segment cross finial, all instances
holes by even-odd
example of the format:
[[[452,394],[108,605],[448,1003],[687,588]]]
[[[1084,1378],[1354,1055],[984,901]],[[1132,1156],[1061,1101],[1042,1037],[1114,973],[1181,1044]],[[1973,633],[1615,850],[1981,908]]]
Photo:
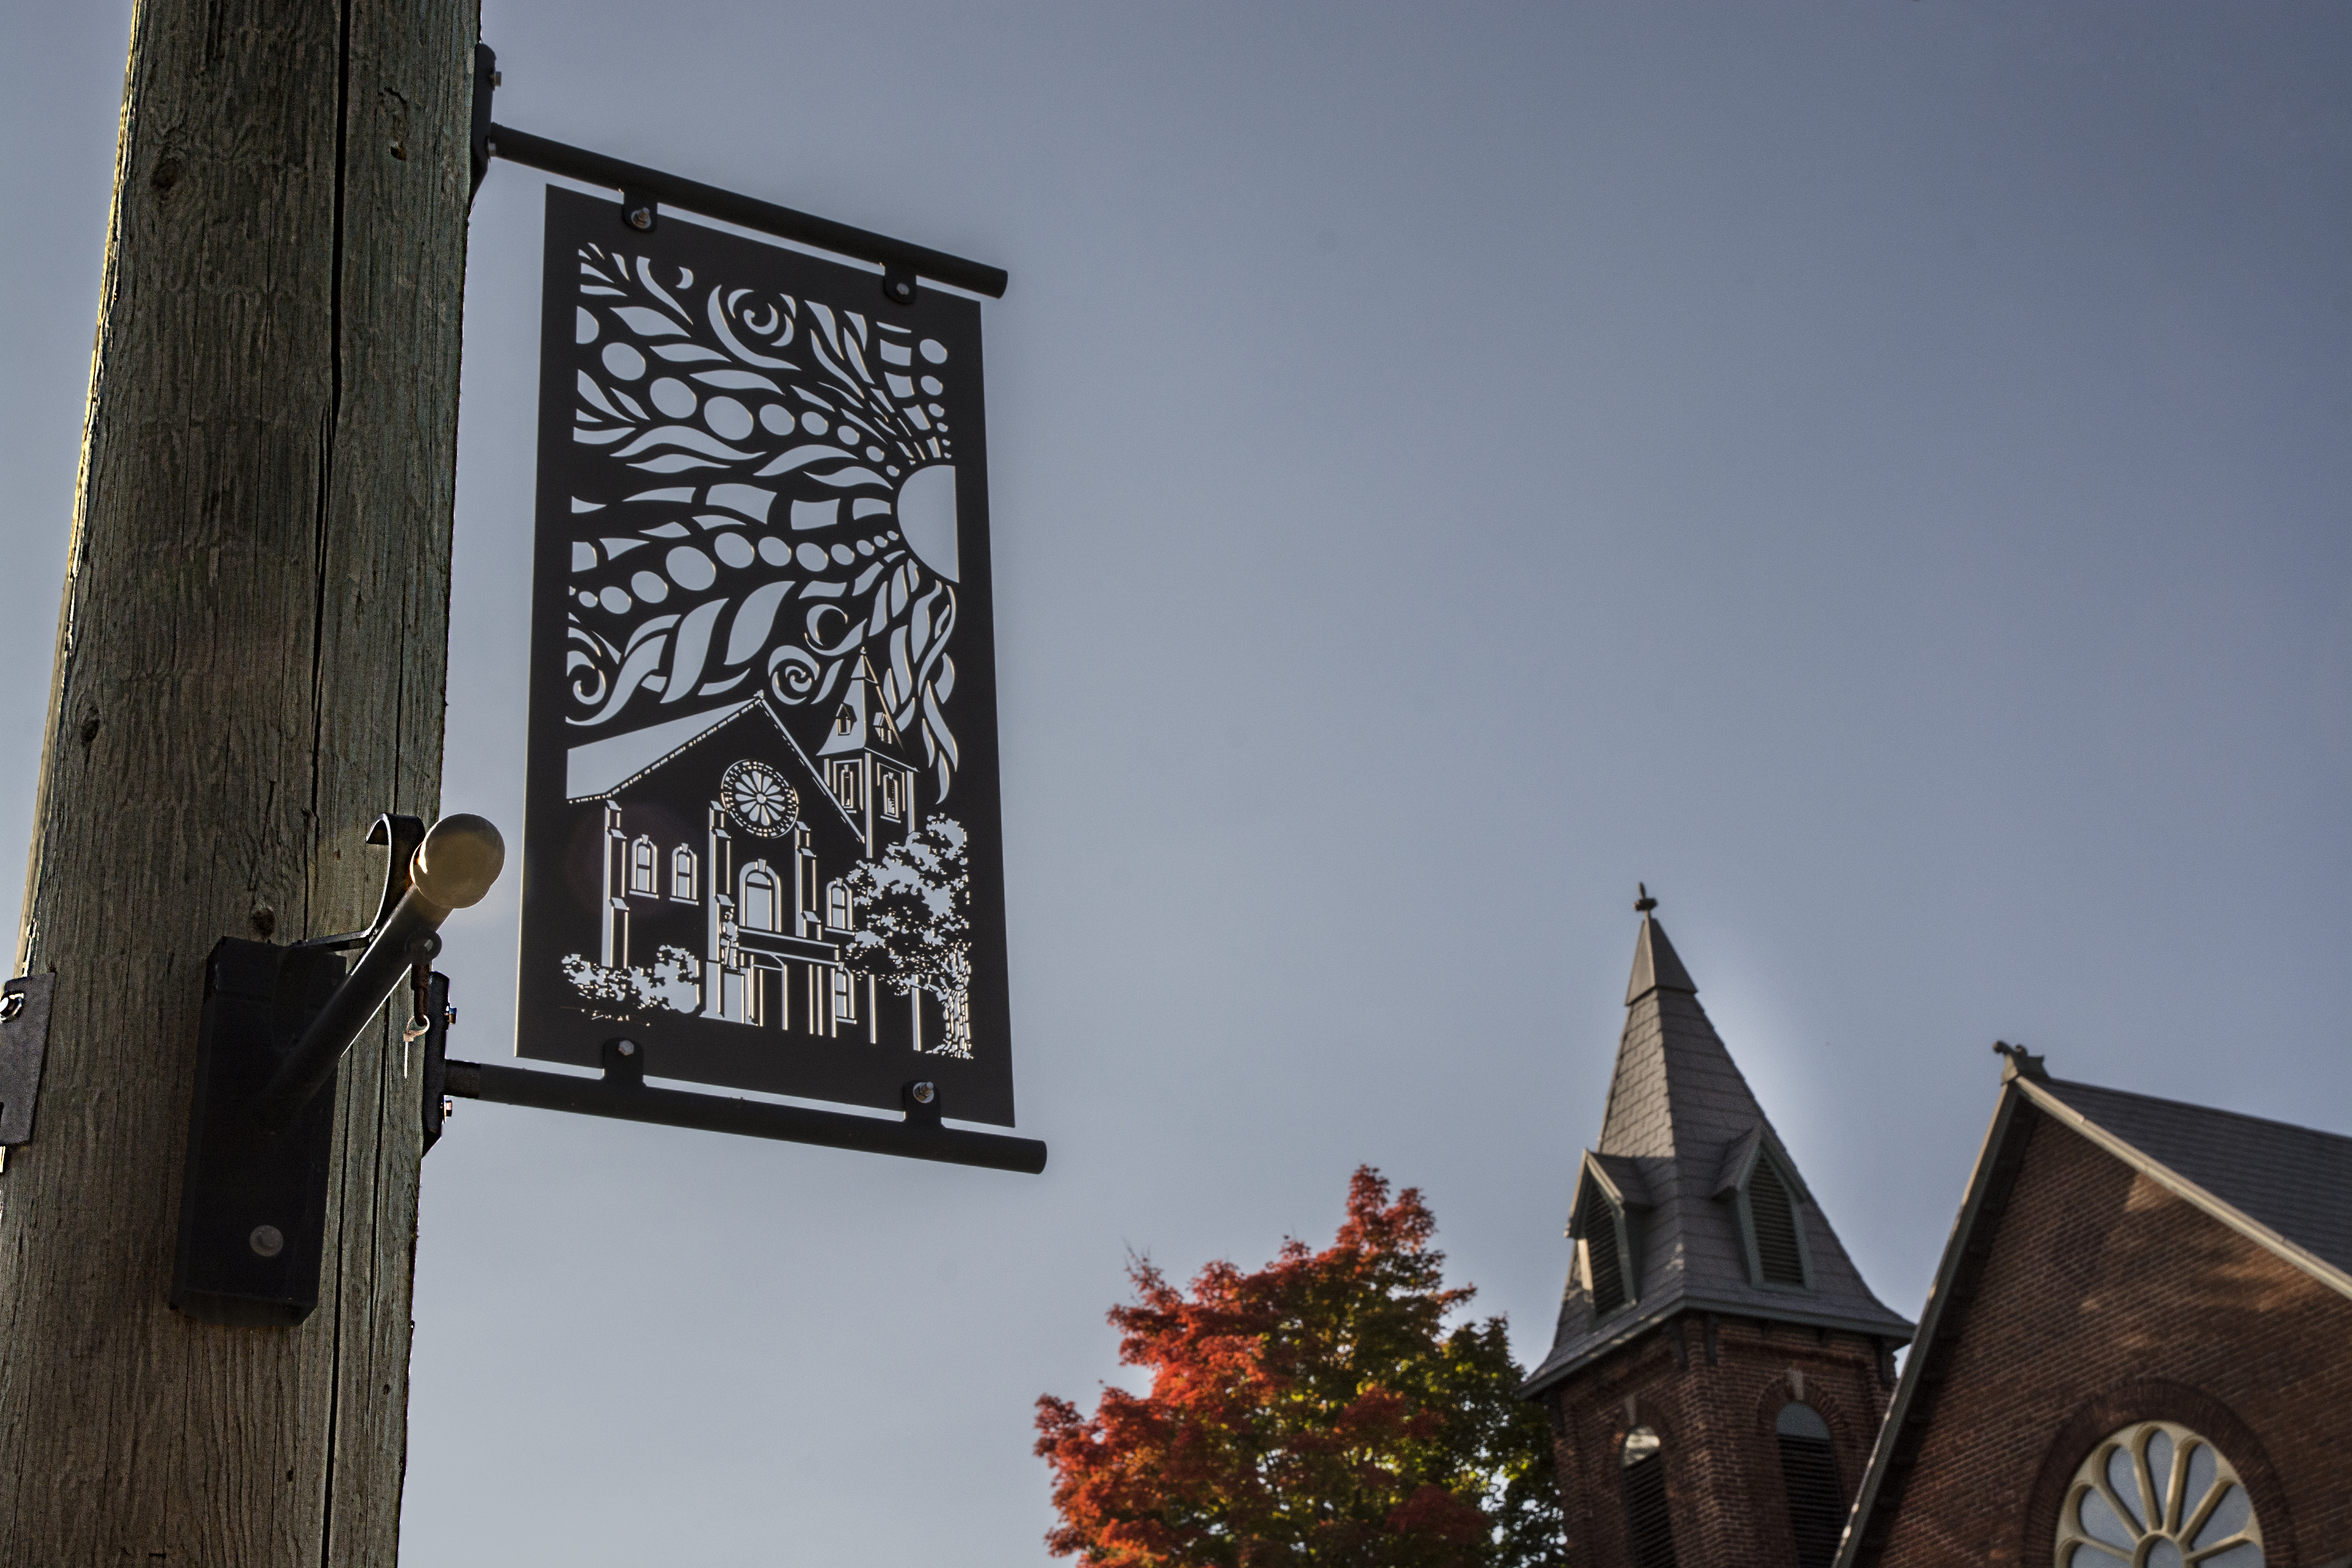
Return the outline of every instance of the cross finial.
[[[2046,1081],[2047,1077],[2043,1057],[2028,1051],[2023,1046],[1996,1040],[1992,1050],[2005,1058],[2002,1072],[2003,1081],[2021,1076]]]
[[[1645,883],[1637,882],[1638,898],[1634,906],[1637,912],[1646,914],[1658,906],[1658,900],[1647,894]]]

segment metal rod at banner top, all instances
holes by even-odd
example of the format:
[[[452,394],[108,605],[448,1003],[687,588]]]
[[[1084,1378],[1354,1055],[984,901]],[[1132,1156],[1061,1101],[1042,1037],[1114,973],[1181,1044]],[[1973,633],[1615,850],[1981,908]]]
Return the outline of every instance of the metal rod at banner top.
[[[906,1117],[897,1121],[649,1087],[643,1084],[642,1058],[627,1041],[606,1047],[606,1071],[599,1079],[448,1058],[446,1063],[445,1091],[458,1098],[941,1162],[1033,1174],[1044,1172],[1048,1147],[1037,1140],[944,1127],[936,1091],[929,1082],[908,1085]]]
[[[527,133],[501,124],[488,126],[485,149],[491,156],[605,187],[894,269],[902,268],[926,278],[992,298],[1003,298],[1010,279],[1005,270]]]

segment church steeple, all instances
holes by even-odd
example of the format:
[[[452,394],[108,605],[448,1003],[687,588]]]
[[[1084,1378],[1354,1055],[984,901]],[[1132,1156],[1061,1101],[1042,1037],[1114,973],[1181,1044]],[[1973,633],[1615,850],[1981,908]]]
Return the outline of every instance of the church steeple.
[[[1786,1505],[1763,1498],[1744,1525],[1737,1509],[1670,1521],[1664,1497],[1713,1495],[1719,1504],[1751,1488],[1755,1467],[1734,1458],[1757,1441],[1746,1420],[1721,1425],[1744,1398],[1790,1409],[1807,1432],[1837,1428],[1848,1493],[1883,1406],[1894,1348],[1908,1341],[1913,1326],[1881,1304],[1866,1287],[1699,1002],[1696,985],[1659,921],[1644,887],[1623,1025],[1599,1142],[1580,1161],[1569,1225],[1575,1254],[1551,1351],[1524,1391],[1551,1405],[1566,1443],[1580,1419],[1608,1433],[1605,1457],[1561,1455],[1564,1489],[1622,1486],[1630,1516],[1599,1521],[1589,1536],[1595,1562],[1747,1563],[1754,1559],[1758,1529],[1790,1530]],[[1633,1505],[1635,1471],[1644,1463],[1664,1467],[1644,1475],[1683,1476],[1654,1507]],[[1632,1534],[1645,1518],[1681,1543],[1664,1559]],[[1643,1421],[1639,1410],[1652,1402],[1682,1414]],[[1735,1398],[1724,1381],[1759,1385]]]
[[[1644,888],[1622,1037],[1597,1149],[1587,1153],[1570,1222],[1580,1265],[1565,1298],[1554,1349],[1531,1382],[1539,1388],[1652,1323],[1690,1309],[1907,1340],[1912,1326],[1881,1304],[1864,1283],[1698,1000],[1697,987],[1664,931]],[[1595,1292],[1590,1282],[1596,1239],[1603,1252],[1615,1247],[1622,1289]]]

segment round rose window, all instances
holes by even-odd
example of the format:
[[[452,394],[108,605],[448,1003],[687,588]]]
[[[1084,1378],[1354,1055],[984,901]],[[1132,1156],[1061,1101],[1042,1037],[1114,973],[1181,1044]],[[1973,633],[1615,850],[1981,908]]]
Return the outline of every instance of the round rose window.
[[[2095,1447],[2078,1468],[2067,1492],[2057,1531],[2055,1568],[2262,1568],[2262,1531],[2249,1496],[2232,1466],[2208,1440],[2184,1426],[2168,1422],[2143,1422],[2116,1432]]]

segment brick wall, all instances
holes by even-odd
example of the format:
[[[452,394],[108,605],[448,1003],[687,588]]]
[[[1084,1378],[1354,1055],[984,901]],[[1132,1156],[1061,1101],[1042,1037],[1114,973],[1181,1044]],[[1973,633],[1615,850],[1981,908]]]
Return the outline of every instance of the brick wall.
[[[1550,1394],[1570,1562],[1581,1568],[1631,1568],[1619,1460],[1622,1439],[1636,1425],[1660,1434],[1679,1568],[1794,1568],[1795,1555],[1781,1476],[1775,1420],[1782,1405],[1800,1395],[1822,1415],[1832,1429],[1843,1489],[1851,1503],[1890,1393],[1878,1380],[1879,1346],[1867,1337],[1742,1320],[1722,1319],[1715,1331],[1716,1356],[1710,1365],[1704,1317],[1686,1313],[1584,1369]]]
[[[2216,1442],[2246,1479],[2263,1525],[2269,1568],[2322,1568],[2352,1552],[2352,1301],[2124,1165],[2063,1124],[2039,1117],[1880,1558],[1882,1568],[1955,1568],[1960,1564],[2050,1564],[2063,1489],[2096,1440],[2137,1419],[2179,1420]]]

